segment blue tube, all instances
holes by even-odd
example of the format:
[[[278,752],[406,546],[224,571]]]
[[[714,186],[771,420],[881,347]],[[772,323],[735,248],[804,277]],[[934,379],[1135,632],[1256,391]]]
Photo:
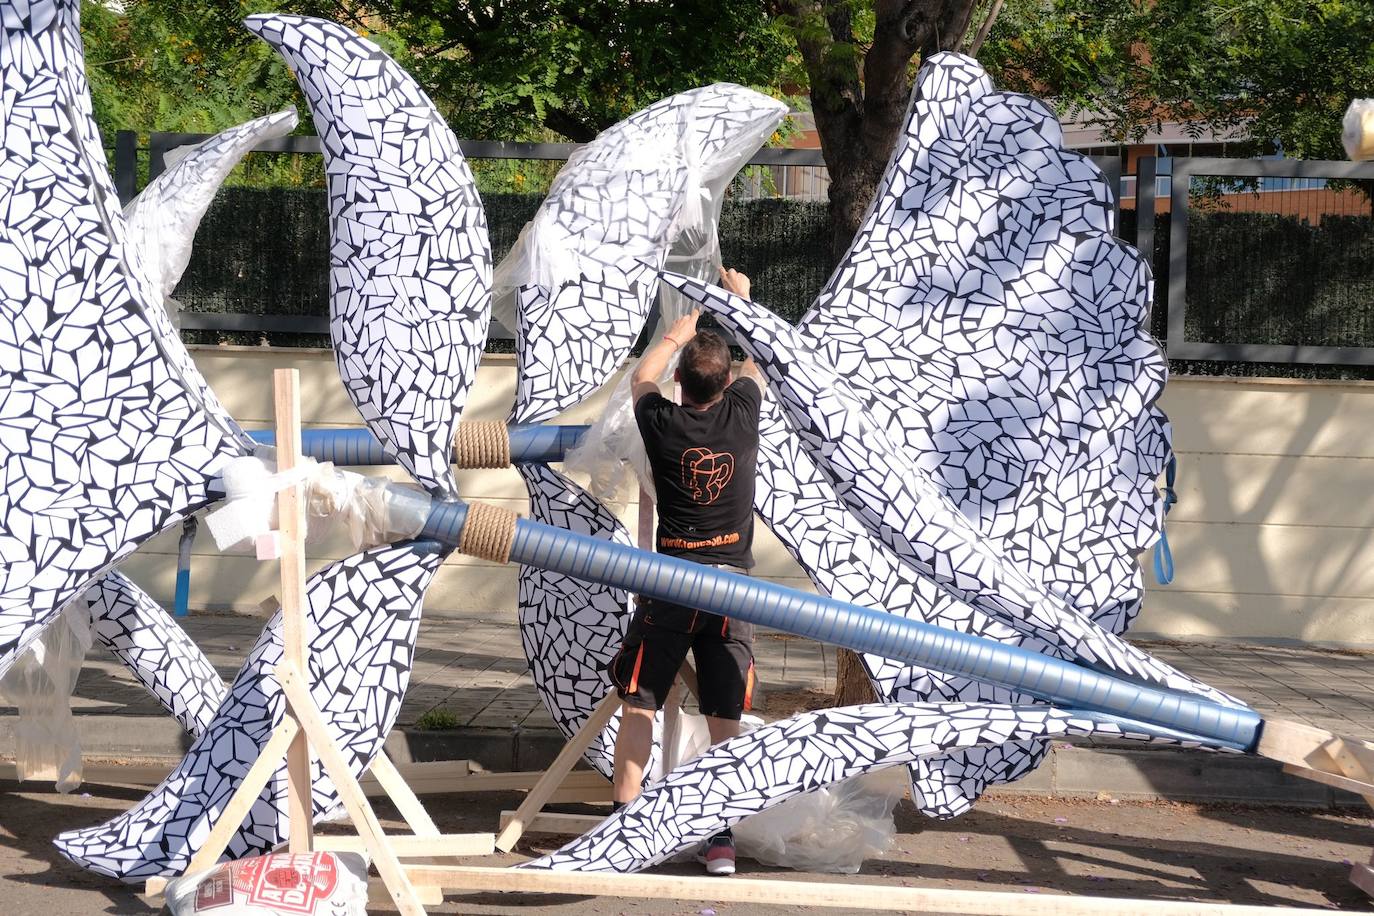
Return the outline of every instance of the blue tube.
[[[387,465],[395,463],[375,436],[366,428],[339,428],[335,429],[306,429],[302,431],[302,450],[305,455],[319,461],[327,461],[339,466]],[[589,427],[534,424],[518,424],[509,427],[512,464],[560,462],[566,453],[579,443]],[[257,430],[248,432],[255,442],[268,446],[275,445],[274,431],[270,430]]]
[[[1193,696],[1152,687],[1012,646],[818,595],[806,593],[684,560],[607,541],[519,518],[510,559],[515,562],[705,610],[850,649],[1005,686],[1061,707],[1090,711],[1200,737],[1209,745],[1249,751],[1257,744],[1261,720],[1253,710],[1223,706]],[[466,519],[467,507],[458,501],[435,504],[421,536],[456,546]]]

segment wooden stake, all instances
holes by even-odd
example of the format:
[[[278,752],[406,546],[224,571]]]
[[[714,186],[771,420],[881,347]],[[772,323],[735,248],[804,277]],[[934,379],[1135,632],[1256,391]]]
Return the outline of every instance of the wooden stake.
[[[188,874],[205,870],[215,865],[272,776],[292,743],[299,733],[299,727],[293,719],[285,718],[268,739],[259,756],[242,779],[237,790],[215,822],[211,832],[192,858],[186,869]]]
[[[531,790],[496,840],[496,849],[508,853],[515,845],[524,829],[524,825],[544,806],[596,736],[600,733],[619,707],[620,700],[615,691],[610,691],[590,715],[576,734],[566,743],[554,761]]]
[[[370,767],[370,772],[396,806],[399,812],[415,835],[419,837],[436,837],[440,835],[439,830],[415,794],[406,783],[384,752],[379,751]]]
[[[277,499],[280,539],[280,566],[284,661],[301,671],[307,670],[306,652],[308,644],[306,602],[304,485],[297,484],[278,492]],[[310,852],[313,846],[312,784],[308,743],[304,734],[298,734],[287,752],[289,832],[289,848],[292,853]],[[278,473],[295,468],[301,457],[299,371],[291,368],[274,370],[275,436]]]
[[[292,711],[320,757],[322,765],[334,783],[339,797],[373,858],[373,862],[403,916],[424,916],[425,912],[413,886],[403,870],[358,782],[330,735],[321,715],[315,706],[300,672],[291,663],[284,663],[275,670]]]

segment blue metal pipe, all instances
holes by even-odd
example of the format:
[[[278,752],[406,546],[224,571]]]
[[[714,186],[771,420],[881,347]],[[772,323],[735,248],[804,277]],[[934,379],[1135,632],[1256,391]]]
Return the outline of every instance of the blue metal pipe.
[[[365,428],[336,428],[332,429],[303,429],[302,434],[302,453],[318,461],[327,461],[339,466],[387,465],[395,463],[372,433]],[[512,464],[560,462],[566,453],[578,444],[590,427],[573,425],[518,424],[509,427]],[[248,432],[255,442],[268,446],[275,445],[274,430],[256,430]]]
[[[1262,721],[1252,709],[1222,706],[1193,696],[1141,684],[1017,647],[724,571],[685,560],[630,547],[519,518],[510,559],[515,562],[697,608],[850,649],[1012,688],[1058,706],[1119,717],[1149,727],[1141,730],[1156,733],[1162,729],[1199,738],[1207,745],[1249,751],[1256,745]],[[435,503],[421,536],[457,546],[468,511],[462,502]]]

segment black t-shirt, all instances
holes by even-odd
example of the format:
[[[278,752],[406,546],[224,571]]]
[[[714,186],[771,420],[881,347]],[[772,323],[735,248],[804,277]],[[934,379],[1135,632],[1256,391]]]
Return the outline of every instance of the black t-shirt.
[[[655,392],[644,395],[635,403],[635,418],[644,441],[656,489],[659,515],[657,551],[706,564],[724,564],[752,568],[753,504],[762,392],[754,379],[740,378],[727,387],[720,400],[704,411],[678,405]]]

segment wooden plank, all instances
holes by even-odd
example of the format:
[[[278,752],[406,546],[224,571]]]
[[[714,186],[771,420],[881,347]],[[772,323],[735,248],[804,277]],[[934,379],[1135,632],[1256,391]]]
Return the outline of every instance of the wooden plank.
[[[329,733],[321,715],[314,705],[303,677],[293,665],[286,661],[275,670],[292,710],[315,749],[325,770],[333,781],[338,795],[370,853],[374,864],[391,894],[392,900],[404,916],[425,916],[425,912],[408,877],[404,871],[361,788]]]
[[[888,884],[867,884],[798,880],[672,876],[472,867],[415,865],[405,869],[416,885],[441,887],[447,891],[492,891],[609,896],[721,903],[748,903],[942,914],[975,914],[979,916],[1260,916],[1329,914],[1329,910],[1180,901],[1016,893],[974,890],[899,887]]]
[[[619,707],[620,700],[615,691],[611,691],[603,698],[578,731],[564,746],[556,758],[520,805],[511,821],[505,826],[496,841],[496,848],[504,852],[510,851],[518,840],[524,826],[547,802],[592,741],[601,731]]]
[[[256,760],[244,776],[231,799],[215,822],[209,834],[190,861],[184,873],[192,873],[206,869],[217,863],[235,833],[241,825],[269,780],[275,773],[289,747],[300,734],[298,723],[288,715],[271,735]]]
[[[415,835],[421,837],[435,837],[441,833],[424,807],[383,751],[379,751],[370,767],[370,772],[376,779]]]
[[[390,895],[384,882],[378,877],[369,876],[368,882],[369,912],[376,906],[385,906],[391,902]],[[430,886],[415,886],[416,899],[425,907],[442,905],[444,896],[441,888]]]
[[[423,836],[388,835],[385,841],[398,858],[423,858],[456,856],[489,855],[494,852],[494,833],[474,833],[470,834],[439,834]],[[355,835],[320,835],[316,837],[316,850],[365,853],[369,850],[363,837]]]
[[[1321,728],[1281,719],[1265,719],[1255,753],[1259,756],[1300,767],[1319,770],[1362,780],[1374,782],[1374,744],[1338,735]],[[1341,754],[1346,762],[1333,770],[1334,756],[1328,750],[1338,745]]]
[[[298,670],[306,670],[308,641],[306,613],[305,512],[305,490],[300,483],[277,492],[280,545],[280,590],[278,594],[282,609],[283,660]],[[312,849],[313,823],[311,800],[312,785],[309,742],[304,734],[298,734],[287,752],[289,833],[288,842],[291,853],[306,853]],[[300,372],[293,368],[278,368],[273,372],[277,471],[291,471],[301,460]]]
[[[1284,764],[1283,769],[1285,773],[1364,796],[1367,802],[1374,794],[1374,784],[1364,782],[1324,771],[1291,764]]]
[[[1353,865],[1350,878],[1351,882],[1373,898],[1374,896],[1374,866],[1357,863]]]
[[[523,832],[530,833],[540,833],[579,836],[602,823],[608,815],[601,816],[544,812],[540,811],[534,814],[524,825]],[[516,812],[508,810],[500,812],[500,825],[503,830],[515,816]]]
[[[544,775],[543,771],[520,772],[487,772],[445,776],[437,773],[414,775],[404,766],[397,767],[413,789],[422,794],[503,791],[530,791]],[[567,775],[561,788],[591,792],[599,792],[606,800],[610,800],[610,783],[599,773],[589,770],[574,770]]]

